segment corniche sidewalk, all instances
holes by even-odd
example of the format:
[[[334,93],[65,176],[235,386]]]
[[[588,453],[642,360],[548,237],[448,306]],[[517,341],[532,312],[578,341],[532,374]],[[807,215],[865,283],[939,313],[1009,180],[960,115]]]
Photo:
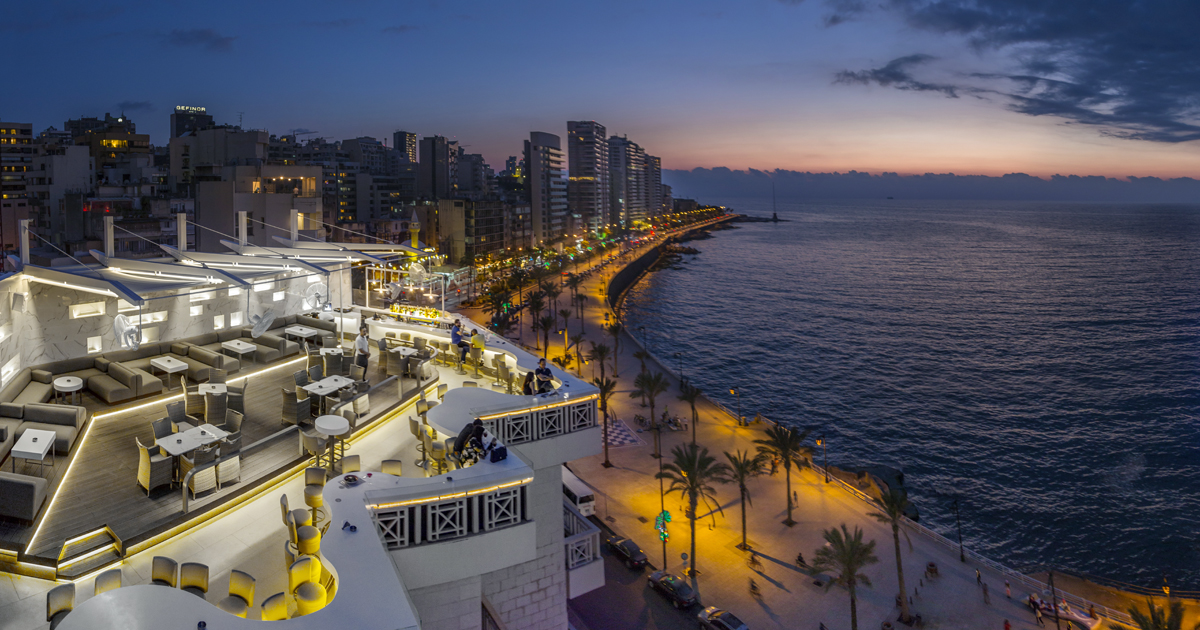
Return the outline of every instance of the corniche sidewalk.
[[[792,488],[798,500],[794,513],[795,527],[786,527],[786,480],[781,467],[775,476],[758,477],[749,484],[753,504],[747,508],[748,539],[762,561],[762,569],[752,570],[747,564],[748,554],[735,546],[741,542],[740,507],[736,485],[718,487],[721,507],[697,521],[697,566],[701,602],[733,611],[752,628],[818,628],[822,623],[830,630],[850,629],[849,595],[844,588],[822,589],[794,564],[799,552],[809,561],[823,542],[822,531],[842,524],[863,529],[867,540],[875,540],[878,563],[864,569],[872,584],[858,588],[858,628],[873,630],[888,622],[900,627],[895,599],[898,588],[892,530],[869,516],[871,505],[836,483],[825,484],[823,474],[810,469],[792,473]],[[926,628],[1003,629],[1007,619],[1016,630],[1037,628],[1034,615],[1024,603],[1032,589],[1012,582],[1012,599],[1006,597],[1004,575],[972,558],[960,563],[957,551],[912,529],[900,539],[911,611],[922,616]],[[627,331],[622,337],[617,358],[618,390],[609,404],[613,426],[622,423],[635,442],[608,449],[613,468],[603,467],[604,455],[577,460],[569,465],[582,479],[597,490],[597,515],[611,529],[640,543],[655,567],[663,566],[663,553],[653,521],[659,512],[658,461],[653,458],[653,434],[637,431],[634,415],[649,415],[649,409],[629,397],[640,363],[633,355],[641,348]],[[697,442],[724,462],[723,452],[752,451],[767,426],[738,427],[734,417],[705,398],[698,405]],[[603,298],[604,285],[616,269],[643,254],[646,246],[591,274],[580,290],[589,297],[585,311],[586,341],[614,345],[611,337],[602,333],[605,312],[611,322],[616,318]],[[669,495],[664,504],[672,516],[665,568],[680,575],[686,565],[680,554],[690,551],[688,523],[679,495]],[[691,409],[677,398],[679,384],[672,372],[652,359],[648,369],[666,373],[672,386],[657,402],[658,414],[667,405],[675,416],[688,417]],[[662,451],[669,459],[671,448],[691,441],[690,430],[662,432]],[[551,336],[550,357],[563,353],[561,335]],[[926,563],[936,562],[941,576],[924,580]],[[521,342],[532,348],[536,343],[526,324],[520,332]],[[976,569],[989,588],[990,604],[984,601],[983,589],[976,583]],[[752,599],[748,588],[752,578],[761,590],[761,600]],[[585,377],[599,376],[594,363],[583,367]],[[742,400],[745,414],[753,418],[753,400]],[[476,309],[463,309],[463,314],[482,320]],[[578,331],[578,321],[572,318],[571,333]],[[620,605],[643,606],[634,600]]]

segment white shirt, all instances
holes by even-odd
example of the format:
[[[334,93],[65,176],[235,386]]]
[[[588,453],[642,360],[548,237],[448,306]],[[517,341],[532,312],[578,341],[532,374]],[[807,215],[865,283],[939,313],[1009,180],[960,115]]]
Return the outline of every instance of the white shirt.
[[[369,338],[360,334],[355,341],[355,347],[358,354],[369,354]]]

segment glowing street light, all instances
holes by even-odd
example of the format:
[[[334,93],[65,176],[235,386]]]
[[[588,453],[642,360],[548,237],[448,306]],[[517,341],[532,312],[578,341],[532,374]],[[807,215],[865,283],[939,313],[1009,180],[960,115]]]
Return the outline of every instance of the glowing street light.
[[[740,402],[740,390],[735,387],[730,389],[730,394],[737,396],[738,416],[738,426],[745,426]]]

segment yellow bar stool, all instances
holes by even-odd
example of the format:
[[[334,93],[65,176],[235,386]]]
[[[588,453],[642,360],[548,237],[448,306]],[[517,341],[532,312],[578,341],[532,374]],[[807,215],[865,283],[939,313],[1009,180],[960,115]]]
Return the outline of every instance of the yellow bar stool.
[[[263,601],[261,617],[262,621],[274,621],[284,620],[288,619],[286,593],[278,593],[269,597]]]
[[[431,467],[432,474],[441,474],[449,470],[449,466],[447,462],[447,453],[445,444],[441,440],[433,441],[431,440],[430,445],[432,452],[433,465]]]
[[[297,589],[304,583],[319,580],[321,571],[320,564],[316,557],[310,556],[304,556],[295,561],[288,569],[288,592],[294,594]],[[315,572],[316,578],[313,577]]]
[[[320,549],[320,530],[312,526],[302,526],[297,529],[297,546],[298,550],[301,555],[316,555]]]
[[[308,510],[300,509],[291,510],[289,504],[286,494],[282,494],[280,498],[281,516],[284,524],[288,527],[288,518],[289,513],[295,521],[297,527],[304,525],[312,525],[312,517]]]
[[[304,495],[305,503],[311,510],[312,519],[311,523],[315,525],[320,521],[319,513],[323,511],[323,490],[326,479],[326,469],[318,467],[310,467],[305,469],[305,482]]]
[[[301,584],[296,591],[295,596],[297,607],[297,616],[303,616],[316,612],[325,606],[327,602],[327,593],[325,588],[318,583],[309,581]]]
[[[398,476],[402,476],[402,460],[383,460],[381,464],[381,472],[391,475]]]
[[[247,573],[237,570],[233,570],[230,575],[229,588],[229,595],[218,602],[217,606],[222,610],[241,618],[245,619],[249,610],[254,604],[256,580]]]

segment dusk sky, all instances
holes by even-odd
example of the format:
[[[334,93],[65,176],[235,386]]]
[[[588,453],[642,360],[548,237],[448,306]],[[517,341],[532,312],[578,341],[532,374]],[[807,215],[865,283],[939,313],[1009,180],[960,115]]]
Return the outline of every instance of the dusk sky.
[[[11,73],[0,102],[0,120],[60,127],[67,118],[125,111],[157,145],[166,142],[169,115],[174,105],[204,105],[219,121],[263,129],[281,135],[300,127],[334,140],[366,135],[389,139],[395,129],[451,136],[500,169],[533,129],[565,135],[565,120],[594,119],[641,144],[670,170],[703,167],[921,173],[1147,176],[1200,176],[1200,2],[1185,0],[1140,3],[1100,0],[810,0],[543,2],[407,2],[403,1],[187,2],[6,2],[0,44]]]

